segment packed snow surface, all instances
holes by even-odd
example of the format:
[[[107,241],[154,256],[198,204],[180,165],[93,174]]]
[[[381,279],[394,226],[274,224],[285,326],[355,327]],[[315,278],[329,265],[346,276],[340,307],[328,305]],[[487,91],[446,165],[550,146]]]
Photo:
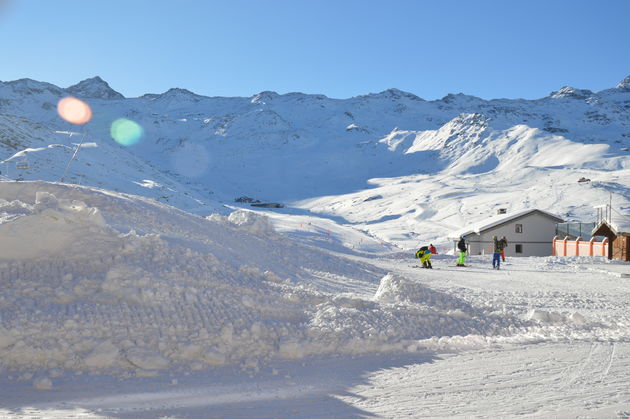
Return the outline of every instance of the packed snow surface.
[[[471,415],[492,411],[507,415],[525,412],[553,415],[559,413],[544,402],[546,392],[529,384],[539,376],[557,390],[557,409],[605,415],[630,412],[627,384],[630,374],[629,265],[596,258],[525,258],[509,260],[500,272],[492,270],[486,257],[471,258],[466,268],[455,267],[451,255],[435,255],[432,270],[418,269],[411,253],[337,251],[321,231],[323,247],[315,247],[312,235],[291,238],[276,231],[268,218],[239,209],[229,215],[195,216],[145,198],[86,187],[44,182],[1,182],[0,191],[0,379],[4,402],[0,401],[0,415],[22,417],[48,416],[105,417],[154,417],[173,413],[203,417],[242,415],[255,405],[258,417],[293,416],[364,416]],[[518,389],[529,391],[533,397],[518,403],[497,403],[503,397],[515,397]],[[480,399],[480,387],[495,382],[496,399]],[[592,386],[597,389],[589,404],[580,404],[580,396]],[[510,382],[515,392],[501,390],[494,378]],[[431,387],[422,377],[433,377]],[[148,389],[138,394],[138,384]],[[601,378],[592,382],[587,374]]]

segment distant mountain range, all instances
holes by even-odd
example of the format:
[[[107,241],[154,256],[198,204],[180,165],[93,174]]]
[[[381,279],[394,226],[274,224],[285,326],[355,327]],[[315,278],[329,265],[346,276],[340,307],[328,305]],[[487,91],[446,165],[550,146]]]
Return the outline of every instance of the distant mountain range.
[[[450,94],[439,100],[429,101],[396,89],[344,99],[334,99],[321,95],[263,92],[248,98],[206,97],[180,88],[126,99],[98,76],[66,88],[28,79],[0,83],[0,161],[26,149],[58,144],[69,146],[30,152],[0,165],[4,178],[59,180],[66,171],[65,181],[147,196],[199,214],[228,211],[237,197],[245,196],[265,202],[281,202],[287,211],[327,217],[403,247],[422,239],[440,241],[452,230],[494,213],[499,206],[513,211],[536,206],[570,220],[590,220],[593,204],[612,198],[619,211],[630,213],[630,76],[613,88],[597,92],[565,86],[542,99],[483,99],[462,94]],[[80,97],[92,107],[94,119],[83,127],[73,126],[58,117],[55,105],[64,96]],[[127,148],[113,141],[110,135],[111,122],[119,118],[131,119],[144,128],[144,138],[137,144]],[[97,143],[97,148],[82,148],[68,167],[74,145],[82,140]],[[593,182],[576,182],[584,176]]]

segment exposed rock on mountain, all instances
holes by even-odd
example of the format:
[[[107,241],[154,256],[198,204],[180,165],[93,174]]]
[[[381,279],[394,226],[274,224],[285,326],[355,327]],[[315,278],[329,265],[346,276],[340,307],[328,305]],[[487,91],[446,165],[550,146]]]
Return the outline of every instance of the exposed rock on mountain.
[[[82,81],[65,89],[68,94],[82,98],[105,99],[109,100],[112,99],[124,99],[124,96],[110,87],[109,84],[98,76]]]

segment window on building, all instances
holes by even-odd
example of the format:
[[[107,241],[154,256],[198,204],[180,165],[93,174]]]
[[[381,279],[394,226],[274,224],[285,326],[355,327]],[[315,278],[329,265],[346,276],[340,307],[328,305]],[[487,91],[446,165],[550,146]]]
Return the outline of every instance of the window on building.
[[[515,232],[518,233],[522,233],[523,231],[523,225],[521,224],[516,224],[515,227]]]
[[[521,244],[515,244],[515,253],[520,254],[524,253],[523,252],[523,245]]]

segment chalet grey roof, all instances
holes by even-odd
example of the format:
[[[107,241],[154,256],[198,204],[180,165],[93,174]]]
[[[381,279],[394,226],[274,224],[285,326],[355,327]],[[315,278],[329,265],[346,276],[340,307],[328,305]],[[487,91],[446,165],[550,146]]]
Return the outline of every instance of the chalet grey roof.
[[[613,213],[611,220],[605,220],[598,224],[592,231],[597,231],[604,224],[608,225],[615,235],[630,235],[630,217],[619,214]]]
[[[453,232],[448,235],[448,240],[456,240],[463,236],[466,236],[472,234],[478,234],[489,229],[506,223],[529,214],[536,212],[553,219],[555,222],[560,223],[564,222],[564,220],[555,215],[545,211],[537,209],[529,209],[506,214],[494,216],[461,229]]]
[[[613,209],[611,216],[610,225],[615,233],[618,235],[622,234],[626,235],[630,234],[630,214],[623,214]]]
[[[626,235],[630,234],[630,217],[621,215],[622,214],[617,214],[613,213],[613,216],[611,222],[611,226],[617,235],[622,234]]]

